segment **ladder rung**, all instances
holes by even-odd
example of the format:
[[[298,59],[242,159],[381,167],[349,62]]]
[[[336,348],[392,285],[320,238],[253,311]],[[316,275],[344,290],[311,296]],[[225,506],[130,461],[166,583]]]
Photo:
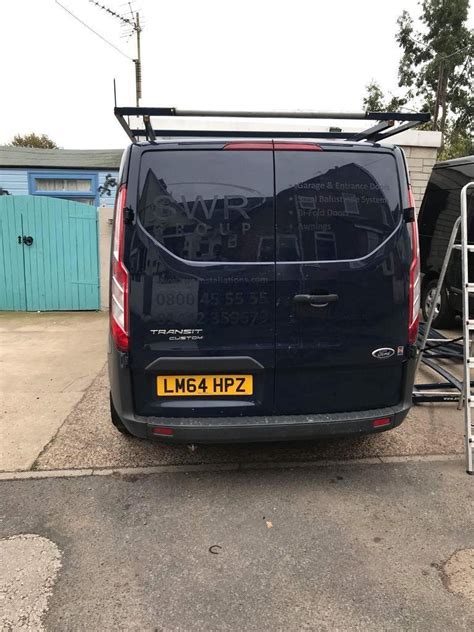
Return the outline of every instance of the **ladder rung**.
[[[466,321],[466,326],[470,329],[474,329],[474,320],[472,319],[470,319]]]
[[[466,286],[466,290],[467,288],[468,292],[474,292],[474,283],[467,283]]]
[[[470,366],[474,366],[474,358],[472,357],[470,357],[466,359],[467,364]]]
[[[422,389],[414,391],[414,396],[426,396],[447,397],[459,399],[461,393],[459,390],[453,389],[453,391],[443,391],[425,390]],[[473,404],[474,407],[474,401]]]
[[[453,249],[460,250],[462,250],[462,244],[454,244],[453,247]],[[469,252],[474,252],[474,245],[467,245],[466,247]]]

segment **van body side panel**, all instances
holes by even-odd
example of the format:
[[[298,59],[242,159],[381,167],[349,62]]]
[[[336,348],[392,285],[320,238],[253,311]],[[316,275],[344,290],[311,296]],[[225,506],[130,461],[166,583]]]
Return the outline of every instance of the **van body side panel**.
[[[400,401],[403,383],[408,316],[409,271],[411,252],[408,230],[401,213],[399,184],[395,159],[388,153],[360,154],[356,152],[281,152],[275,151],[277,244],[277,284],[275,413],[331,413],[394,405]]]
[[[460,193],[464,185],[474,180],[474,160],[462,164],[444,165],[434,166],[423,200],[418,219],[420,239],[420,255],[421,271],[425,280],[430,280],[439,276],[441,270],[454,223],[460,214]],[[460,250],[453,250],[446,273],[445,284],[451,306],[458,311],[462,311],[462,293],[461,254]],[[468,193],[468,223],[469,241],[474,243],[474,197],[474,193],[471,189]],[[474,253],[469,253],[469,276],[474,277]],[[471,309],[474,309],[474,300],[471,298]]]
[[[150,150],[142,153],[139,178],[136,221],[128,251],[128,265],[130,273],[130,363],[136,412],[140,415],[175,417],[269,414],[273,411],[274,376],[275,302],[273,163],[272,150],[254,152],[232,152],[210,148],[202,150]],[[252,375],[253,390],[251,394],[194,397],[158,395],[157,378],[164,375],[223,375]]]

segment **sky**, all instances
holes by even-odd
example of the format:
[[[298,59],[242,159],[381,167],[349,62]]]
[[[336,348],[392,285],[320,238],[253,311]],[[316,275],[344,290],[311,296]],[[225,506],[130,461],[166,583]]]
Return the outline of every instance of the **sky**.
[[[132,0],[132,7],[139,11],[143,23],[142,42],[143,105],[199,109],[361,111],[365,87],[370,80],[376,79],[385,91],[397,89],[397,69],[400,53],[394,38],[397,18],[405,8],[414,16],[419,14],[417,0],[173,0]],[[2,24],[0,40],[0,144],[10,142],[16,133],[45,133],[63,148],[123,148],[129,141],[113,115],[113,78],[117,81],[118,105],[135,105],[134,69],[135,39],[125,37],[119,22],[87,0],[60,0],[63,5],[124,53],[120,53],[77,21],[53,0],[3,0],[2,5]],[[118,13],[128,14],[128,3],[123,0],[99,0]]]

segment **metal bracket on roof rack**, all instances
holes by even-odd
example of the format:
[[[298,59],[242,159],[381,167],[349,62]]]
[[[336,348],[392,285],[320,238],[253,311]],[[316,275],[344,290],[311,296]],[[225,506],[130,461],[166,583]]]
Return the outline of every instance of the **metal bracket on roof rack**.
[[[151,116],[147,114],[143,116],[143,120],[145,127],[146,132],[147,134],[147,138],[151,141],[155,141],[156,137],[155,138],[155,133],[151,124],[150,117]]]
[[[158,137],[184,137],[217,138],[221,137],[250,138],[295,138],[342,139],[356,142],[363,141],[378,142],[422,123],[429,121],[430,113],[370,112],[344,113],[301,111],[254,111],[226,111],[180,110],[175,108],[155,107],[114,107],[114,114],[132,142],[136,142],[142,139],[153,141]],[[173,129],[156,128],[152,125],[151,117],[159,119],[165,117],[196,118],[229,118],[268,119],[345,120],[349,121],[360,120],[378,121],[378,123],[363,131],[357,132],[330,131],[325,132],[309,131],[229,130]],[[142,118],[144,128],[131,128],[128,116]]]
[[[358,134],[355,140],[359,141],[360,140],[367,140],[367,139],[378,135],[382,132],[389,128],[394,126],[395,122],[394,120],[383,120],[374,126]]]

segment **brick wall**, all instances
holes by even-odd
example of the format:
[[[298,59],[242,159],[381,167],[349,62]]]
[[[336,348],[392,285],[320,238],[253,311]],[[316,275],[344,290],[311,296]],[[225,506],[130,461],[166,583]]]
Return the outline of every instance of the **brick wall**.
[[[410,174],[412,188],[416,203],[417,210],[419,211],[423,197],[433,166],[436,161],[437,151],[437,147],[402,146],[406,156]]]

